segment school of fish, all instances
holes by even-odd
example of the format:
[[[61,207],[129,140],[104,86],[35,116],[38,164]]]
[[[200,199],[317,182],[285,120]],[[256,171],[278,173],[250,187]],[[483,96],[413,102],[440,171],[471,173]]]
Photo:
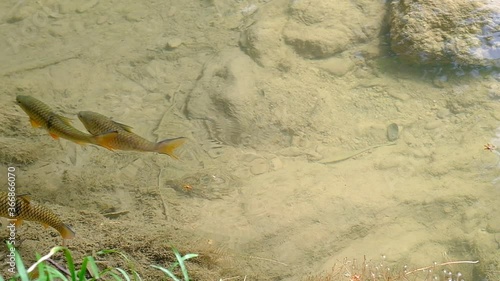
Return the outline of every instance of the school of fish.
[[[118,150],[148,152],[155,152],[168,155],[175,159],[179,159],[173,152],[187,140],[183,137],[166,139],[156,143],[147,140],[132,132],[132,127],[116,122],[106,116],[90,111],[80,111],[77,116],[89,133],[83,132],[73,127],[70,119],[55,112],[48,105],[33,97],[25,95],[18,95],[15,100],[22,110],[28,115],[32,127],[46,129],[50,136],[55,139],[63,138],[81,145],[90,144],[100,146],[110,150]],[[63,239],[72,239],[76,233],[53,212],[44,206],[31,203],[29,195],[17,195],[13,201],[6,192],[0,192],[0,216],[15,221],[16,226],[20,225],[23,220],[39,222],[46,226],[51,226],[59,232]]]
[[[70,119],[57,114],[48,106],[42,102],[30,96],[19,95],[16,98],[17,103],[26,113],[29,116],[31,125],[36,128],[45,128],[54,139],[63,138],[79,144],[85,144],[89,143],[102,146],[108,148],[107,144],[116,136],[117,132],[108,132],[98,135],[93,135],[82,132],[72,126]]]

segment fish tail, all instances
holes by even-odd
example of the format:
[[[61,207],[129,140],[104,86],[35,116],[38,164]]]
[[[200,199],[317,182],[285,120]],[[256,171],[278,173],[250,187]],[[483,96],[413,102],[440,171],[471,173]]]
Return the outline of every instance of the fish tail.
[[[75,233],[68,225],[64,224],[62,224],[62,225],[58,231],[59,231],[63,239],[71,239],[75,237]]]
[[[186,140],[186,138],[182,137],[177,137],[179,138],[167,139],[161,141],[156,144],[155,151],[159,153],[166,154],[175,159],[179,158],[174,154],[174,150],[183,144]]]

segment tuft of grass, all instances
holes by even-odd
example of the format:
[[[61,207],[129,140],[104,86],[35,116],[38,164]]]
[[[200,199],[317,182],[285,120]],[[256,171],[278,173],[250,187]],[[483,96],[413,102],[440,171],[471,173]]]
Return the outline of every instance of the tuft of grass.
[[[130,270],[132,274],[132,279],[130,279],[130,277],[126,272],[126,271],[120,268],[113,268],[117,271],[122,274],[127,281],[133,280],[136,281],[142,281],[142,279],[137,271],[136,271],[134,263],[128,257],[128,256],[121,252],[117,250],[112,249],[110,250],[102,250],[98,252],[97,251],[97,255],[113,254],[117,254],[121,256],[126,262],[128,267]]]
[[[177,262],[175,262],[171,265],[169,269],[154,265],[151,265],[152,267],[160,270],[163,272],[173,280],[176,281],[181,281],[181,279],[177,278],[173,272],[176,267],[179,266],[183,275],[184,279],[184,281],[189,281],[190,279],[189,278],[187,269],[185,265],[184,261],[193,258],[198,257],[198,254],[186,254],[185,256],[181,256],[177,249],[176,248],[172,246],[172,250],[176,256]]]
[[[7,243],[9,250],[15,252],[15,261],[17,270],[17,274],[9,278],[8,281],[49,281],[53,280],[70,281],[89,281],[104,280],[127,281],[143,281],[139,274],[135,269],[130,259],[124,254],[116,250],[103,250],[98,252],[98,254],[119,254],[128,263],[131,274],[121,268],[107,268],[100,271],[93,256],[88,256],[83,259],[79,269],[76,268],[74,260],[71,253],[67,248],[59,246],[52,248],[49,253],[43,256],[37,255],[37,261],[27,269],[18,252],[13,245]],[[167,276],[175,281],[182,281],[172,272],[178,267],[180,267],[184,281],[189,281],[189,277],[185,261],[199,256],[196,254],[188,254],[181,256],[177,249],[173,247],[172,248],[177,260],[167,269],[160,266],[153,265],[151,266],[162,271]],[[47,262],[54,255],[59,252],[63,252],[66,262],[67,270],[61,267],[52,265]],[[0,281],[5,281],[4,277],[0,274]],[[103,279],[106,277],[111,277],[111,279]]]

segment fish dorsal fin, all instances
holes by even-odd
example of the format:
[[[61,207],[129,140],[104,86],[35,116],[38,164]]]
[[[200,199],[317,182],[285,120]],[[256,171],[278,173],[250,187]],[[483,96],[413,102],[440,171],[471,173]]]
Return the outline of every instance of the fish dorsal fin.
[[[72,119],[64,116],[58,115],[55,116],[59,118],[60,118],[61,121],[67,125],[72,125],[71,122],[72,124]]]
[[[27,203],[30,204],[31,200],[31,196],[28,194],[20,194],[22,195],[17,195],[17,197],[18,197]]]
[[[114,121],[112,121],[114,124],[120,127],[124,130],[128,132],[132,132],[133,127],[129,126],[125,124]]]

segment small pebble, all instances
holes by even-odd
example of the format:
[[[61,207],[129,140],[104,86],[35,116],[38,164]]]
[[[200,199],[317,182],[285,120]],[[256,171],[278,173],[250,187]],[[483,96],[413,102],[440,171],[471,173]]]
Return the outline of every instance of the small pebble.
[[[437,117],[441,119],[443,119],[447,117],[451,114],[449,110],[446,108],[442,108],[437,111]]]
[[[278,170],[282,168],[283,168],[283,163],[280,158],[276,157],[270,160],[272,169],[274,170]]]
[[[126,14],[124,18],[128,21],[131,22],[139,22],[146,18],[147,16],[148,15],[146,10],[133,10]]]
[[[167,40],[167,44],[166,45],[167,49],[173,49],[177,48],[183,43],[181,39],[179,38],[171,38]]]
[[[319,64],[320,68],[335,76],[343,76],[354,68],[355,65],[353,61],[349,58],[331,58],[327,60],[326,60]]]
[[[243,16],[248,16],[254,13],[258,10],[258,7],[256,5],[252,4],[242,9],[241,12]]]
[[[399,128],[397,124],[393,123],[389,125],[388,124],[387,131],[387,136],[388,140],[392,142],[397,140],[399,137]]]
[[[411,97],[411,96],[403,92],[395,91],[388,91],[387,94],[396,99],[403,101],[409,100]]]
[[[424,125],[424,128],[427,130],[433,130],[438,128],[442,126],[443,124],[444,123],[440,120],[434,120],[432,121],[431,121]]]
[[[265,159],[260,158],[252,161],[251,164],[250,170],[252,174],[257,175],[265,173],[269,171],[269,164],[267,160]]]

